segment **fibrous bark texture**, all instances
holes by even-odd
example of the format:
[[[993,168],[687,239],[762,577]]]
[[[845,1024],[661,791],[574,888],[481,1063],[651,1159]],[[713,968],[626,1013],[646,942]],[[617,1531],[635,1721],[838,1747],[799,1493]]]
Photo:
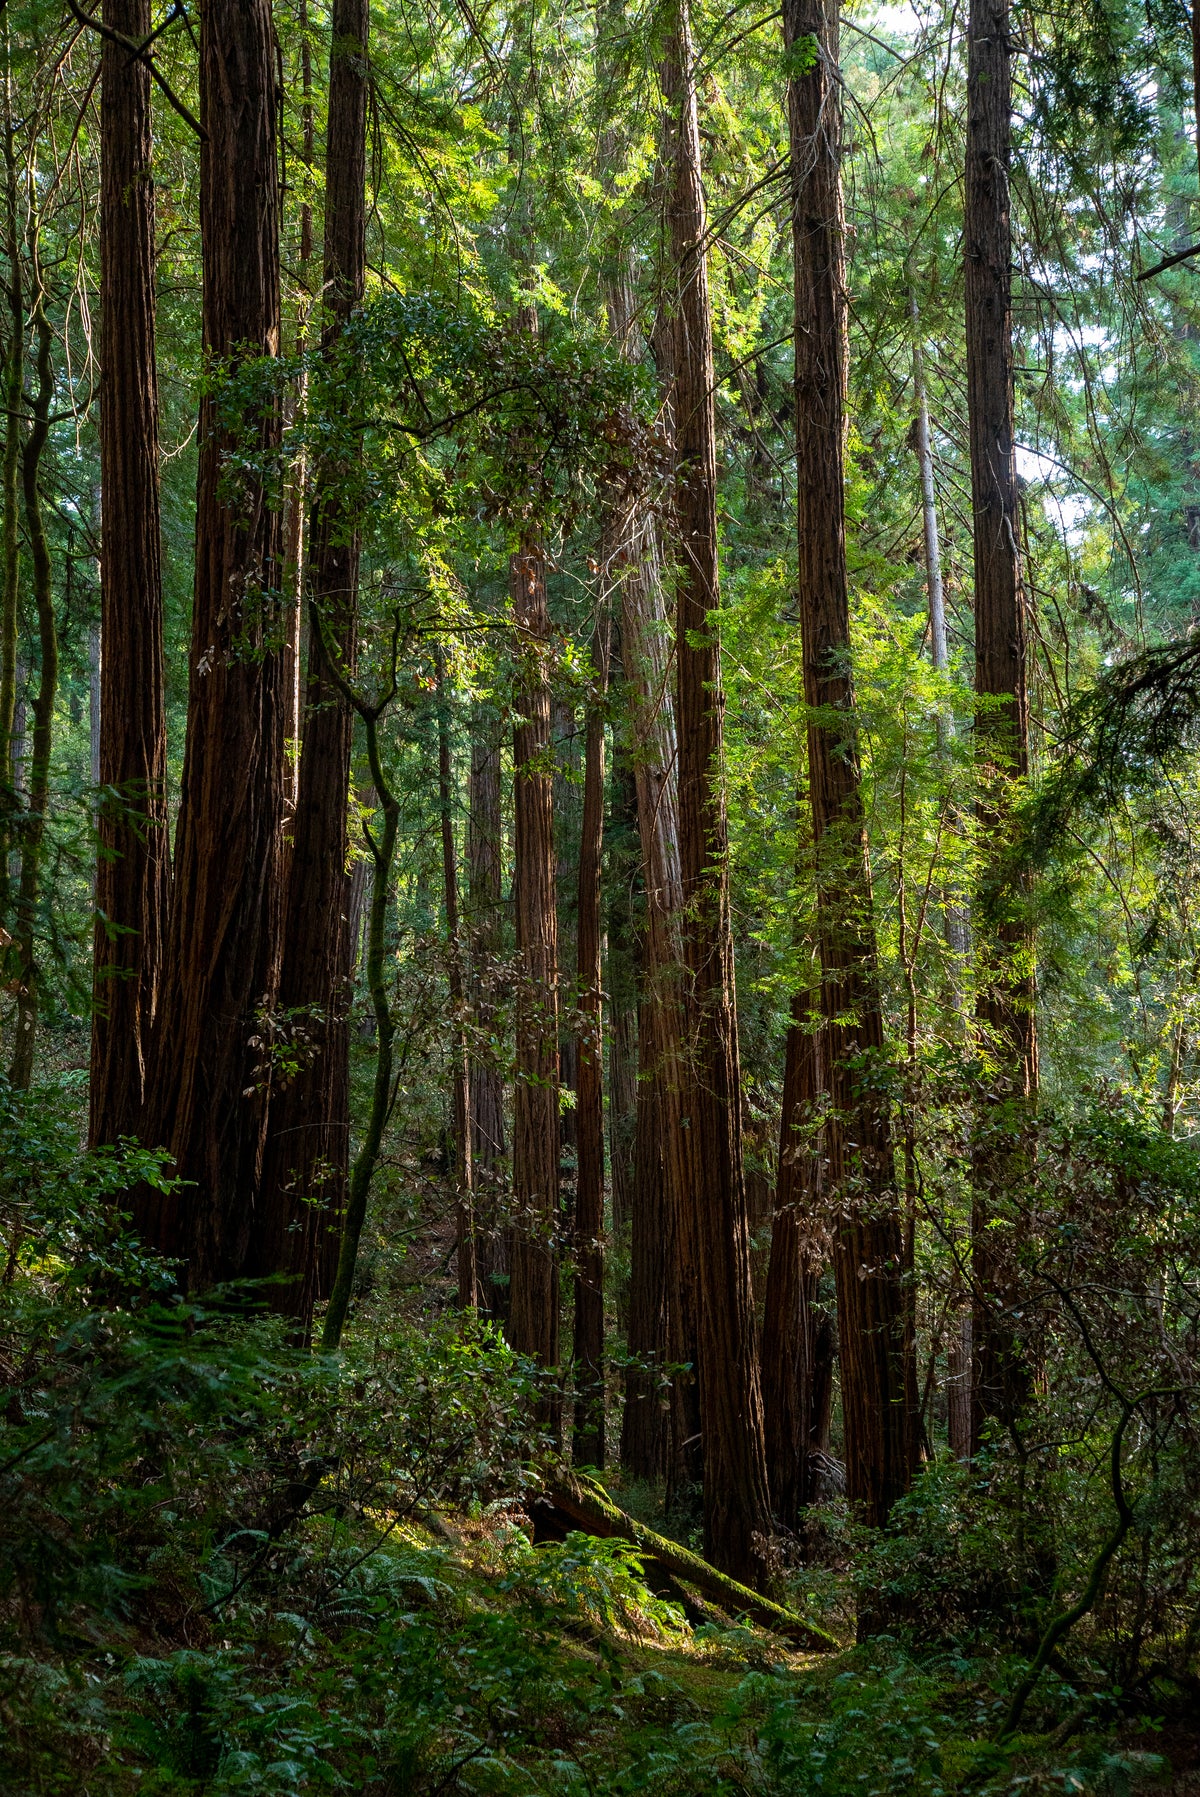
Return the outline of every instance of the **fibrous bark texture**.
[[[469,992],[475,1041],[489,1046],[473,1055],[470,1064],[470,1104],[475,1212],[477,1277],[480,1304],[499,1322],[507,1316],[509,1234],[506,1217],[507,1173],[503,1075],[497,1052],[492,1051],[496,1022],[495,986],[502,943],[502,840],[500,724],[489,707],[479,705],[473,722],[468,825],[468,901],[471,971]]]
[[[982,788],[977,817],[982,842],[993,861],[985,866],[977,908],[978,990],[976,1013],[985,1060],[973,1160],[973,1393],[976,1439],[986,1417],[1012,1418],[1027,1393],[1029,1375],[1012,1312],[1019,1306],[1019,1277],[1013,1252],[1014,1230],[993,1228],[1006,1193],[1017,1205],[1028,1170],[1029,1108],[1038,1084],[1031,936],[1022,911],[1022,890],[1007,871],[1006,823],[1010,783],[1028,772],[1027,625],[1019,554],[1020,522],[1015,456],[1009,185],[1011,146],[1011,50],[1008,0],[971,0],[968,28],[968,106],[964,234],[967,385],[974,527],[976,691],[985,701],[975,725]]]
[[[176,876],[141,1139],[167,1147],[175,1172],[189,1183],[170,1195],[140,1191],[134,1218],[144,1239],[183,1262],[181,1279],[193,1289],[245,1272],[255,1231],[269,1070],[264,1021],[275,1004],[279,945],[278,870],[283,799],[283,712],[278,519],[259,480],[248,473],[229,491],[226,455],[234,444],[211,391],[200,406],[195,575],[187,735],[175,858]],[[213,373],[229,372],[247,356],[273,357],[278,352],[280,311],[275,46],[269,0],[211,0],[202,13],[200,47],[203,342]],[[243,419],[241,439],[267,458],[280,442],[276,405]]]
[[[678,803],[688,1037],[684,1076],[692,1155],[691,1222],[700,1287],[699,1366],[703,1435],[706,1552],[725,1571],[752,1584],[763,1580],[770,1524],[752,1299],[741,1133],[741,1106],[728,883],[728,847],[723,785],[720,653],[709,615],[718,603],[714,380],[698,111],[687,8],[681,4],[664,64],[663,87],[670,117],[668,223],[672,261],[673,407],[676,465]]]
[[[687,1108],[685,984],[682,935],[683,886],[679,852],[675,712],[669,677],[670,641],[662,565],[652,518],[637,511],[630,519],[624,549],[627,566],[621,585],[621,649],[627,705],[628,759],[632,767],[645,899],[645,923],[637,938],[642,993],[637,1034],[637,1093],[631,1201],[635,1207],[631,1240],[630,1348],[644,1359],[627,1372],[627,1405],[657,1401],[664,1360],[689,1370],[672,1378],[669,1441],[660,1433],[660,1417],[639,1423],[630,1450],[657,1460],[668,1455],[671,1487],[700,1478],[702,1470],[699,1388],[697,1377],[699,1288],[691,1223],[693,1138]]]
[[[4,178],[7,326],[4,365],[4,445],[0,468],[0,489],[3,587],[0,596],[0,850],[0,889],[7,903],[11,878],[9,854],[20,806],[16,719],[22,682],[18,679],[18,618],[20,575],[19,501],[26,324],[12,108],[12,75],[6,66],[3,81],[3,126]]]
[[[9,1077],[14,1088],[26,1090],[32,1081],[40,983],[36,924],[49,797],[53,718],[58,681],[58,650],[50,552],[39,485],[41,461],[48,439],[50,411],[54,391],[53,340],[38,263],[37,233],[32,229],[34,294],[31,312],[37,346],[37,383],[33,397],[29,429],[21,454],[22,491],[38,631],[39,657],[38,683],[33,705],[27,810],[20,827],[20,872],[15,913],[17,968],[15,1038]]]
[[[108,39],[101,50],[101,617],[99,803],[89,1137],[93,1145],[133,1135],[138,1129],[167,918],[169,887],[154,271],[155,239],[150,70]],[[140,43],[152,29],[150,0],[105,0],[104,21],[113,29]]]
[[[832,1378],[832,1329],[817,1304],[820,1273],[827,1256],[820,1115],[824,1085],[820,1027],[814,1028],[811,996],[796,999],[786,1049],[777,1179],[761,1349],[767,1466],[774,1517],[786,1528],[795,1532],[816,1496],[817,1455],[827,1451]]]
[[[558,966],[550,691],[547,662],[551,650],[544,556],[540,543],[529,538],[511,561],[511,589],[521,664],[514,697],[514,902],[518,972],[513,1140],[513,1211],[509,1335],[513,1346],[547,1368],[557,1368],[559,1350],[558,1257]],[[550,1400],[547,1414],[556,1415],[556,1405]]]
[[[649,996],[641,1003],[637,1047],[645,1072],[638,1082],[630,1250],[630,1278],[626,1334],[628,1354],[620,1451],[621,1464],[628,1478],[655,1481],[666,1472],[668,1412],[664,1385],[667,1344],[668,1261],[672,1235],[667,1202],[662,1135],[662,1116],[654,1046],[655,1008]]]
[[[349,931],[350,882],[347,870],[347,811],[354,712],[327,665],[332,653],[343,675],[353,674],[356,644],[359,532],[348,512],[343,483],[352,472],[332,457],[315,469],[307,587],[313,613],[278,1003],[279,1025],[298,1047],[299,1071],[272,1096],[263,1185],[263,1217],[258,1239],[257,1271],[286,1275],[274,1289],[276,1305],[308,1327],[315,1295],[328,1279],[344,1207],[349,1163],[349,1015],[354,945]],[[368,0],[337,0],[333,10],[326,162],[323,353],[333,355],[353,309],[362,299],[365,271],[365,175]]]
[[[603,1467],[605,1448],[604,1353],[604,1140],[601,933],[601,880],[604,814],[605,753],[603,705],[608,683],[610,620],[606,595],[592,644],[596,683],[586,722],[584,793],[579,858],[576,922],[579,1037],[576,1062],[576,1132],[577,1166],[575,1220],[574,1350],[576,1393],[573,1447],[576,1463]]]
[[[453,793],[453,762],[450,735],[449,696],[444,652],[439,646],[435,651],[438,715],[438,778],[448,982],[453,1015],[451,1080],[455,1167],[457,1191],[456,1218],[458,1276],[458,1300],[461,1308],[475,1310],[478,1302],[478,1270],[473,1198],[472,1131],[470,1109],[470,1080],[464,959],[460,922],[458,862],[454,828]]]
[[[834,1216],[833,1253],[837,1289],[847,1492],[860,1519],[879,1524],[911,1480],[914,1432],[907,1398],[901,1224],[895,1185],[890,1121],[878,1074],[885,1050],[851,675],[844,516],[846,317],[836,0],[788,0],[783,17],[788,50],[807,37],[817,41],[812,68],[788,82],[793,217],[799,588],[808,743],[808,781],[813,823],[827,1105],[824,1169]]]

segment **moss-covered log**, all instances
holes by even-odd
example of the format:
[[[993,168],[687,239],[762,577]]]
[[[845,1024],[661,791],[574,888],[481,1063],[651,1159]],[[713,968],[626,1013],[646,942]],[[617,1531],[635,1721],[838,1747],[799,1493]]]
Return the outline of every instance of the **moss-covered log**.
[[[619,1508],[598,1483],[569,1478],[546,1489],[542,1502],[571,1526],[601,1538],[617,1537],[629,1540],[642,1554],[658,1562],[683,1584],[693,1586],[734,1615],[743,1615],[799,1646],[818,1652],[837,1651],[841,1644],[826,1630],[723,1574],[699,1556],[643,1524]]]

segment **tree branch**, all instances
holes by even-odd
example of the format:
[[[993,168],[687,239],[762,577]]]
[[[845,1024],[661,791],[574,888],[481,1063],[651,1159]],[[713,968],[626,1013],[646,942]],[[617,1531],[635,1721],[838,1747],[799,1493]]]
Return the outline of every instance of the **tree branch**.
[[[130,57],[144,64],[176,113],[193,131],[200,140],[207,142],[207,134],[183,101],[177,96],[157,67],[148,50],[149,45],[159,33],[155,31],[142,45],[87,13],[77,4],[77,0],[67,0],[68,8],[78,22],[101,37],[126,50]],[[171,16],[182,12],[182,7],[176,7]]]

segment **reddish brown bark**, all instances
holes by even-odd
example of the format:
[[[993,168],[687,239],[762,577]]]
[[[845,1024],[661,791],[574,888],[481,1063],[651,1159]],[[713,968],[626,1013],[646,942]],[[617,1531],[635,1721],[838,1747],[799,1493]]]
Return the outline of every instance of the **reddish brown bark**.
[[[662,568],[652,518],[633,516],[623,550],[627,566],[621,585],[621,647],[635,803],[645,897],[645,925],[637,943],[642,995],[637,1032],[637,1098],[631,1200],[635,1207],[646,1194],[659,1205],[652,1225],[635,1214],[631,1242],[631,1278],[645,1322],[639,1350],[688,1370],[672,1377],[667,1468],[672,1488],[702,1476],[700,1401],[697,1373],[699,1284],[690,1225],[693,1139],[687,1110],[686,1047],[682,929],[683,887],[678,843],[677,748],[669,669],[671,628],[666,613]],[[627,1394],[648,1389],[642,1373],[631,1367]],[[669,1355],[657,1335],[659,1311],[665,1315],[670,1344]],[[646,1086],[654,1089],[653,1105],[648,1112],[641,1099]],[[648,1267],[639,1265],[643,1248],[653,1256]],[[655,1243],[649,1228],[664,1232]],[[618,1092],[614,1075],[609,1103]],[[647,1152],[655,1164],[642,1166]]]
[[[261,1016],[274,1006],[278,974],[278,874],[283,796],[282,661],[274,595],[279,583],[279,523],[259,480],[247,474],[229,494],[224,458],[232,443],[208,392],[200,407],[194,599],[187,736],[175,859],[176,878],[141,1135],[147,1143],[164,1145],[186,1186],[169,1196],[143,1191],[135,1196],[135,1219],[144,1239],[183,1261],[182,1282],[195,1289],[245,1272],[255,1228],[267,1085]],[[210,0],[202,13],[200,46],[203,338],[206,355],[217,369],[278,352],[280,319],[278,186],[274,33],[268,0]],[[244,426],[256,453],[270,457],[280,441],[278,409],[271,405]]]
[[[452,1101],[455,1163],[458,1301],[461,1308],[474,1310],[478,1302],[478,1271],[473,1197],[472,1131],[470,1109],[470,1075],[466,1023],[466,988],[460,920],[458,867],[453,818],[453,768],[450,735],[449,699],[444,652],[438,647],[435,651],[438,716],[438,779],[448,980],[452,1012]]]
[[[1021,1297],[1011,1231],[992,1227],[1005,1204],[1020,1205],[1020,1190],[1028,1175],[1029,1110],[1038,1078],[1031,934],[1021,915],[1023,892],[1007,870],[1008,796],[1011,781],[1028,772],[1027,623],[1019,554],[1020,524],[1015,456],[1009,189],[1011,146],[1011,50],[1008,0],[971,0],[968,29],[968,103],[964,250],[967,385],[974,525],[976,691],[988,701],[976,720],[976,746],[983,784],[977,815],[981,839],[993,861],[985,867],[976,912],[976,941],[981,945],[976,1014],[988,1067],[984,1070],[973,1162],[973,1397],[975,1441],[986,1417],[1012,1418],[1028,1393],[1029,1374],[1014,1316]]]
[[[636,1172],[636,1118],[638,1069],[637,1010],[626,993],[611,1005],[607,1035],[609,1152],[612,1217],[614,1234],[623,1230],[633,1213]],[[611,949],[612,934],[610,925],[609,940]]]
[[[54,708],[58,682],[58,650],[50,552],[40,490],[41,461],[49,436],[49,420],[54,391],[53,333],[45,308],[46,297],[38,257],[37,228],[32,229],[33,299],[31,314],[37,346],[37,383],[31,400],[29,429],[21,453],[21,473],[27,541],[32,568],[39,651],[38,683],[32,706],[31,756],[28,773],[28,803],[20,829],[20,870],[14,920],[17,967],[15,1037],[9,1079],[17,1090],[27,1090],[32,1079],[40,995],[40,970],[36,928],[49,800]]]
[[[581,816],[579,796],[579,734],[574,707],[556,695],[552,697],[552,737],[554,776],[554,809],[559,965],[565,970],[577,967],[578,947],[575,911],[578,892]],[[572,1235],[576,1191],[577,1123],[577,1035],[566,1021],[565,1010],[560,1013],[559,1068],[560,1103],[559,1120],[560,1174],[560,1201],[565,1235]]]
[[[557,1369],[559,1354],[558,1251],[558,974],[550,688],[547,663],[551,648],[544,556],[540,543],[528,538],[511,562],[511,589],[521,664],[514,696],[514,903],[518,973],[513,1140],[513,1204],[509,1336],[513,1346],[548,1369]],[[553,1423],[558,1407],[548,1399],[547,1414]]]
[[[678,559],[676,620],[679,837],[688,1036],[683,1106],[692,1140],[692,1189],[688,1220],[700,1286],[699,1367],[703,1435],[706,1555],[724,1570],[752,1585],[764,1579],[770,1522],[755,1341],[741,1131],[741,1101],[728,886],[728,845],[722,774],[722,700],[719,643],[708,617],[718,603],[714,385],[699,123],[686,0],[676,13],[676,32],[664,62],[663,89],[670,116],[668,224],[672,259],[674,360],[672,390],[676,461],[675,514]]]
[[[106,39],[101,50],[101,352],[100,437],[102,510],[99,782],[105,795],[99,804],[89,1134],[93,1146],[135,1134],[140,1121],[147,1053],[156,1002],[169,895],[154,269],[155,237],[150,71]],[[139,42],[151,32],[150,0],[105,0],[104,23]]]
[[[475,1210],[477,1275],[480,1304],[497,1320],[503,1321],[508,1311],[508,1233],[506,1221],[507,1165],[503,1074],[494,1040],[496,1021],[494,987],[502,945],[502,833],[499,723],[488,708],[479,706],[473,723],[468,826],[468,898],[471,966],[470,999],[476,1042],[487,1045],[473,1055],[470,1065],[470,1103]]]
[[[820,1063],[821,1030],[813,1024],[811,997],[797,998],[787,1040],[777,1176],[761,1350],[766,1452],[773,1512],[778,1523],[793,1532],[800,1527],[804,1510],[816,1499],[816,1456],[827,1451],[832,1379],[832,1332],[817,1303],[821,1267],[827,1258],[826,1224],[823,1213],[821,1125],[823,1074]]]
[[[344,1207],[349,1167],[349,1016],[354,946],[349,930],[350,882],[347,873],[347,806],[354,721],[352,709],[327,666],[327,643],[343,673],[352,673],[356,650],[359,532],[348,514],[344,483],[353,472],[332,458],[315,468],[308,579],[309,602],[322,624],[309,630],[307,682],[278,1005],[282,1029],[299,1035],[300,1070],[272,1094],[256,1269],[262,1274],[283,1273],[286,1280],[272,1289],[278,1307],[308,1326],[317,1289],[327,1282]],[[365,272],[365,178],[368,0],[337,0],[333,10],[326,162],[323,353],[331,356],[363,291]]]
[[[664,1383],[667,1346],[668,1257],[671,1243],[662,1137],[662,1117],[653,1038],[656,1019],[654,1001],[648,997],[639,1008],[639,1059],[646,1070],[637,1087],[627,1338],[630,1361],[626,1371],[620,1454],[622,1467],[629,1478],[657,1481],[666,1474],[668,1413]]]
[[[287,801],[293,812],[298,795],[300,742],[303,716],[302,693],[305,531],[308,484],[307,457],[302,449],[291,470],[285,499],[283,534],[283,580],[287,606],[286,637],[284,648],[285,742],[288,758],[285,772]],[[299,0],[301,103],[301,160],[310,174],[314,164],[315,124],[312,91],[311,49],[307,0]],[[298,289],[294,352],[301,354],[307,346],[311,300],[309,287],[313,240],[313,207],[306,196],[300,210]],[[289,424],[305,406],[309,377],[304,369],[289,402]]]
[[[605,1448],[604,1357],[604,1141],[601,934],[601,880],[603,841],[605,766],[603,705],[608,683],[610,623],[606,600],[592,643],[596,682],[586,722],[584,797],[581,827],[576,918],[579,1035],[576,1062],[576,1132],[577,1166],[575,1222],[574,1345],[576,1396],[573,1447],[575,1462],[603,1467]]]
[[[842,1402],[848,1496],[861,1519],[879,1524],[910,1482],[914,1448],[906,1375],[901,1223],[894,1175],[891,1125],[879,1075],[885,1049],[851,677],[844,515],[846,307],[842,202],[837,0],[788,0],[783,14],[786,48],[815,37],[819,50],[811,70],[790,80],[788,90],[795,280],[795,366],[800,614],[808,724],[808,771],[814,842],[828,1118],[825,1130],[826,1180],[835,1217],[833,1253],[838,1299]]]

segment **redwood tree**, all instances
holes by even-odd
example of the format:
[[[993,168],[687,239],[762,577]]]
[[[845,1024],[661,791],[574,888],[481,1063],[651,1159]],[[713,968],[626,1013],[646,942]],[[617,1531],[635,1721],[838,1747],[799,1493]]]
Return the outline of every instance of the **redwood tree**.
[[[439,645],[434,652],[437,691],[438,781],[448,981],[453,1018],[451,1057],[454,1147],[457,1190],[457,1225],[458,1298],[461,1308],[475,1310],[478,1302],[478,1263],[473,1197],[472,1130],[470,1107],[470,1073],[463,946],[460,925],[458,865],[453,820],[453,766],[450,733],[449,700],[444,650]]]
[[[842,202],[837,0],[785,0],[785,46],[793,59],[809,44],[817,51],[788,83],[793,223],[799,594],[805,697],[808,708],[808,776],[813,828],[826,1090],[825,1173],[833,1214],[847,1492],[860,1519],[879,1524],[911,1481],[915,1435],[907,1397],[901,1223],[894,1174],[892,1135],[881,1075],[885,1043],[851,676],[844,500],[846,353],[845,255]],[[795,1029],[788,1040],[791,1057],[809,1052]]]
[[[35,332],[37,380],[29,407],[29,428],[21,453],[21,482],[39,645],[38,683],[33,701],[27,808],[20,829],[20,870],[15,910],[16,994],[15,1036],[9,1078],[16,1089],[28,1089],[32,1079],[40,994],[40,971],[37,947],[37,920],[50,793],[53,718],[58,685],[58,643],[52,584],[52,567],[40,481],[42,459],[48,440],[54,388],[53,333],[46,309],[47,298],[35,219],[30,229],[32,289],[31,319]]]
[[[186,743],[175,859],[176,876],[141,1134],[144,1141],[165,1146],[184,1187],[168,1195],[143,1190],[135,1196],[135,1220],[145,1240],[183,1261],[181,1280],[194,1289],[245,1272],[255,1231],[269,1066],[266,1019],[275,1005],[279,952],[278,871],[283,801],[282,620],[278,614],[280,522],[256,463],[279,453],[278,404],[253,400],[256,410],[235,428],[213,387],[250,359],[278,354],[280,321],[279,216],[275,42],[269,0],[209,0],[201,16],[199,76],[202,127],[200,212],[203,273],[203,346],[214,380],[200,401],[194,592]],[[225,462],[235,445],[253,451],[232,483]]]
[[[490,1044],[496,1028],[495,969],[501,948],[502,870],[501,782],[499,724],[489,705],[477,705],[472,727],[467,856],[470,957],[469,997],[476,1042]],[[503,1078],[497,1055],[486,1049],[471,1058],[469,1104],[471,1122],[478,1293],[480,1303],[499,1321],[507,1315],[509,1232],[502,1214],[505,1179],[506,1144]]]
[[[791,1531],[801,1527],[805,1509],[816,1500],[817,1455],[827,1450],[831,1406],[834,1345],[832,1323],[817,1304],[820,1273],[827,1258],[820,1112],[824,1079],[821,1054],[823,1031],[813,1022],[811,994],[796,998],[787,1040],[777,1176],[761,1350],[767,1468],[775,1520]]]
[[[676,628],[679,827],[688,1026],[684,1108],[693,1142],[690,1223],[700,1287],[699,1372],[703,1432],[706,1553],[723,1569],[751,1583],[762,1582],[770,1526],[759,1380],[755,1346],[741,1126],[741,1102],[729,903],[727,826],[722,778],[722,705],[719,642],[708,617],[718,603],[714,377],[698,106],[687,4],[682,0],[664,62],[663,89],[668,110],[669,186],[667,205],[672,274],[673,374],[671,394],[675,434],[677,594]]]
[[[557,1368],[559,1351],[558,1249],[559,1140],[558,1115],[558,967],[550,685],[547,665],[550,649],[545,557],[539,540],[527,536],[512,559],[510,585],[518,641],[519,667],[514,696],[514,865],[513,888],[518,974],[513,1132],[513,1203],[509,1335],[513,1346],[547,1368]],[[557,1407],[550,1401],[546,1412],[553,1417]]]
[[[90,1092],[90,1139],[94,1145],[136,1133],[144,1091],[146,1059],[156,1001],[169,892],[155,313],[155,207],[152,169],[151,76],[148,66],[106,37],[101,50],[101,354],[100,437],[102,512],[100,713],[99,824]],[[105,0],[104,23],[138,43],[152,30],[150,0]]]
[[[596,683],[586,722],[584,796],[578,874],[578,899],[576,915],[579,1033],[577,1060],[576,1113],[577,1176],[575,1218],[574,1348],[576,1400],[573,1448],[576,1462],[603,1467],[605,1447],[604,1360],[604,1134],[601,960],[601,875],[603,840],[605,767],[603,699],[607,690],[610,636],[607,595],[592,639]]]
[[[973,1403],[975,1440],[986,1416],[1012,1418],[1027,1392],[1029,1377],[1014,1316],[1020,1293],[1010,1231],[994,1228],[1006,1191],[1016,1197],[1027,1173],[1028,1110],[1038,1082],[1031,934],[1021,915],[1021,888],[1008,872],[1007,823],[1009,783],[1028,771],[1027,624],[1020,563],[1020,520],[1015,459],[1009,184],[1011,149],[1011,47],[1009,0],[971,0],[968,22],[966,193],[964,248],[967,390],[974,530],[976,690],[983,702],[975,724],[981,783],[978,820],[987,862],[976,909],[976,938],[980,945],[977,1012],[984,1062],[973,1164]]]
[[[310,605],[321,614],[323,628],[310,629],[306,691],[278,1003],[281,1026],[296,1042],[298,1071],[275,1091],[271,1101],[256,1268],[262,1275],[281,1271],[288,1277],[274,1289],[278,1306],[307,1326],[322,1273],[330,1272],[349,1171],[349,1006],[354,945],[348,925],[351,892],[347,868],[347,811],[354,711],[327,666],[327,642],[345,672],[353,673],[356,643],[359,535],[348,506],[345,483],[354,473],[333,454],[315,468],[307,585]],[[326,154],[323,353],[331,357],[364,288],[368,0],[337,0],[333,10]]]

